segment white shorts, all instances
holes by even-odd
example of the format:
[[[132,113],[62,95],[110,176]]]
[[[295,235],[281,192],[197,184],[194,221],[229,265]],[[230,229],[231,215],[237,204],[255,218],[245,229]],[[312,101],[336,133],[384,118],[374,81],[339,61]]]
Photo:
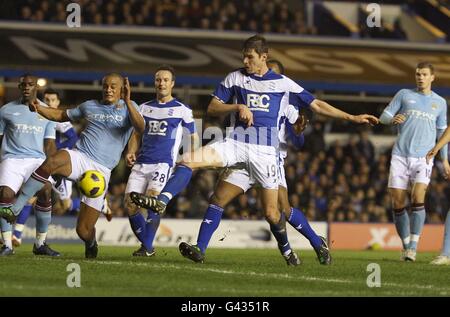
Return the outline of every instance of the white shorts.
[[[433,160],[428,165],[425,158],[401,157],[402,156],[392,155],[390,169],[388,185],[389,188],[393,188],[407,190],[410,184],[421,183],[428,185],[430,181],[431,174],[433,165]]]
[[[266,189],[278,189],[278,166],[277,162],[278,156],[274,147],[261,145],[251,144],[233,140],[234,139],[226,138],[225,139],[206,146],[213,148],[221,158],[224,167],[233,167],[244,168],[248,172],[250,181]]]
[[[66,200],[71,198],[72,194],[72,189],[73,183],[72,181],[65,178],[63,178],[60,185],[56,188],[56,192],[57,192],[60,199],[62,200]]]
[[[245,192],[249,190],[255,184],[254,180],[250,180],[249,174],[246,169],[240,168],[228,168],[221,174],[220,179],[226,182],[241,188]],[[279,157],[278,174],[278,185],[287,188],[287,183],[285,177],[284,162],[283,158]]]
[[[90,198],[85,196],[81,194],[81,202],[82,202],[100,212],[102,210],[104,203],[104,198],[107,191],[110,178],[111,170],[108,168],[96,162],[83,153],[76,150],[63,149],[69,153],[71,161],[72,173],[68,178],[76,182],[83,173],[88,170],[96,170],[102,173],[105,179],[106,186],[104,192],[101,196],[94,198]]]
[[[5,186],[10,188],[17,194],[24,182],[26,182],[33,172],[43,163],[45,159],[39,158],[23,158],[19,159],[13,158],[5,158],[0,164],[0,186]]]
[[[125,192],[126,193],[134,192],[145,193],[150,190],[160,193],[164,187],[168,180],[172,172],[172,168],[166,163],[158,163],[156,164],[135,164],[133,167],[129,176]]]

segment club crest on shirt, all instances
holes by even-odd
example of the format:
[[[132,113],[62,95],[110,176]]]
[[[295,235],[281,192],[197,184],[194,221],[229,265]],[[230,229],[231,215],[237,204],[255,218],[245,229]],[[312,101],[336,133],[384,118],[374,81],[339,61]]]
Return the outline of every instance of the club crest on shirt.
[[[168,112],[168,116],[173,116],[174,110],[175,109],[169,109]]]
[[[439,107],[437,105],[433,103],[431,106],[432,110],[435,110]]]

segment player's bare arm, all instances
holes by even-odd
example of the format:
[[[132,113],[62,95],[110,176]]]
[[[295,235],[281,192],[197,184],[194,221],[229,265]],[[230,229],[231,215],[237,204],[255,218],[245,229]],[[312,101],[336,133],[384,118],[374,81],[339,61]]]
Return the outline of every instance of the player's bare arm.
[[[366,123],[373,125],[378,124],[379,120],[375,116],[366,114],[356,115],[352,115],[347,113],[332,106],[326,102],[318,99],[314,99],[310,104],[311,108],[315,113],[323,115],[334,118],[348,121],[361,124]]]
[[[434,157],[435,157],[441,148],[445,145],[450,142],[450,127],[447,127],[443,134],[439,139],[435,146],[427,153],[426,157],[427,163]]]
[[[243,104],[226,104],[214,97],[208,106],[207,113],[210,116],[223,116],[229,114],[233,112],[238,112],[240,120],[247,123],[247,127],[253,125],[253,114],[247,106]]]
[[[131,89],[128,77],[125,77],[124,80],[123,97],[128,109],[130,115],[130,119],[133,126],[136,132],[143,133],[145,128],[145,124],[144,120],[138,111],[133,105],[131,101]]]
[[[49,157],[56,153],[57,152],[57,148],[56,143],[54,139],[46,138],[48,139],[44,139],[44,151],[47,157]]]
[[[70,120],[65,110],[51,108],[49,107],[45,107],[39,104],[40,103],[36,100],[32,101],[34,102],[29,103],[29,107],[31,112],[36,112],[47,119],[51,121],[62,122],[70,121]]]
[[[126,162],[128,166],[128,167],[132,167],[135,164],[136,160],[136,154],[140,148],[141,134],[140,134],[135,131],[134,130],[129,140],[128,145],[127,152],[125,156]]]

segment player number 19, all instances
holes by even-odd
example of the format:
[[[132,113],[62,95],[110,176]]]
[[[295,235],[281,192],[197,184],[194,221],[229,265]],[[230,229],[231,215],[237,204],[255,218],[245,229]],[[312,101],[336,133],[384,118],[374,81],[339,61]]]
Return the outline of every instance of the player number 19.
[[[276,176],[276,166],[274,165],[269,165],[271,166],[267,166],[267,177],[272,177]]]

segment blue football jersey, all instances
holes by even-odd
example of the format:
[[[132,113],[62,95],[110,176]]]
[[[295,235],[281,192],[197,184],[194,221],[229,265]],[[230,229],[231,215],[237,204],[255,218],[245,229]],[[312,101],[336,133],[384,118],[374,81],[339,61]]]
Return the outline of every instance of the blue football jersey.
[[[175,163],[183,135],[184,128],[190,135],[196,132],[194,120],[192,111],[190,107],[173,98],[172,100],[164,104],[160,103],[156,100],[150,101],[145,103],[140,106],[140,111],[145,121],[145,131],[142,137],[141,147],[138,154],[136,162],[147,164],[166,163],[173,167]]]
[[[232,131],[228,136],[236,140],[249,143],[278,147],[279,122],[285,112],[285,108],[290,104],[297,108],[309,107],[311,102],[315,99],[314,96],[286,76],[277,74],[271,70],[260,77],[253,74],[247,74],[244,69],[240,69],[229,74],[214,91],[213,96],[225,103],[243,104],[249,107],[253,114],[254,125],[250,127],[240,120],[237,112],[231,114],[230,120]]]

